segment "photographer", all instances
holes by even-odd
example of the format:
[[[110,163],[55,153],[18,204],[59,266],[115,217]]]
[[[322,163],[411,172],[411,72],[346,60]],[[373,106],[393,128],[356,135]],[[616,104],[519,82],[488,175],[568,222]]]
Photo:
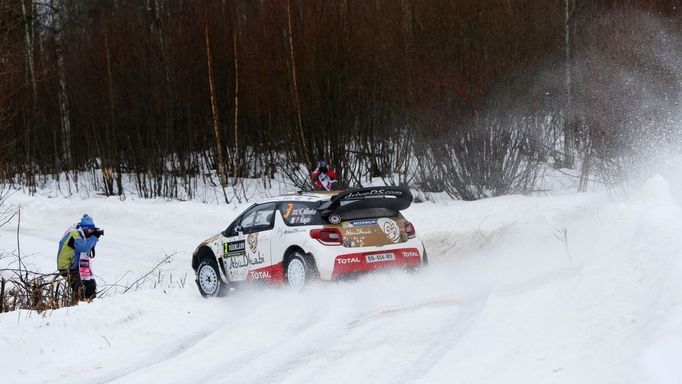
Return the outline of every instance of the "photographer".
[[[336,172],[329,168],[327,161],[323,160],[319,162],[318,167],[311,176],[312,181],[316,185],[318,189],[329,191],[335,188],[337,183],[337,177]]]
[[[78,299],[91,300],[96,297],[96,283],[90,267],[90,260],[95,257],[95,247],[99,239],[104,233],[104,231],[96,227],[90,215],[84,214],[80,221],[69,228],[64,234],[60,242],[57,257],[57,267],[61,275],[67,278],[72,294],[72,298],[74,302]]]

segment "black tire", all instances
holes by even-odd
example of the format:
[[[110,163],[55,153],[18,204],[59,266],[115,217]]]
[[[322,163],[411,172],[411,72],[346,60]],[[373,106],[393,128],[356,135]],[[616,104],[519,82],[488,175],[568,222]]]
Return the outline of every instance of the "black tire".
[[[200,292],[203,297],[209,297],[224,296],[227,291],[227,286],[221,279],[218,266],[215,260],[211,258],[205,258],[200,263],[196,271],[196,282]]]
[[[424,267],[428,267],[429,263],[429,262],[426,250],[427,249],[423,248],[423,252],[422,265]]]
[[[319,275],[313,257],[308,254],[304,254],[299,251],[294,251],[287,259],[285,266],[285,277],[287,284],[292,288],[298,290],[305,289],[310,283],[319,279]]]

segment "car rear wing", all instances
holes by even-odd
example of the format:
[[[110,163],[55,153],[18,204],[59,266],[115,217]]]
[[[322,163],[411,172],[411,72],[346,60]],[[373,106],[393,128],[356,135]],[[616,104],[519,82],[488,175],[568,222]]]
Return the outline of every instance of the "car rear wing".
[[[407,209],[412,203],[413,197],[409,189],[401,187],[369,187],[364,188],[348,190],[334,196],[328,201],[321,204],[317,210],[323,216],[327,216],[333,213],[337,214],[357,209],[378,208],[387,208],[397,211]]]

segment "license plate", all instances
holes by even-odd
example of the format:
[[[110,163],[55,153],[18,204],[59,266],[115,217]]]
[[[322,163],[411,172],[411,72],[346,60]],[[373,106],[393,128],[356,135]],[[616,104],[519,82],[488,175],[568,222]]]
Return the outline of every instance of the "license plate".
[[[379,254],[374,254],[366,255],[366,262],[370,263],[388,261],[394,261],[396,256],[392,253],[381,253]]]

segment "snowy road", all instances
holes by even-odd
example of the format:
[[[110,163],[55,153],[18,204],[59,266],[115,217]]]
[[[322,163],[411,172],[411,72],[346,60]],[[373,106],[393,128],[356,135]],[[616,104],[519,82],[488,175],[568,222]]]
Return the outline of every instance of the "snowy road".
[[[673,383],[682,373],[674,357],[682,355],[682,211],[669,182],[660,177],[652,179],[633,197],[612,202],[602,193],[533,198],[512,196],[467,203],[461,202],[416,204],[406,213],[427,245],[432,267],[417,275],[390,273],[368,276],[357,281],[317,285],[301,294],[276,288],[244,290],[225,299],[201,299],[190,276],[182,289],[176,282],[190,272],[189,255],[200,240],[223,229],[242,208],[178,202],[120,201],[113,199],[45,199],[14,195],[12,202],[22,205],[22,250],[33,267],[48,271],[53,268],[55,242],[65,227],[87,211],[106,232],[93,267],[101,282],[132,281],[166,254],[175,254],[157,287],[108,296],[89,304],[42,314],[19,312],[0,314],[0,368],[3,383],[186,383],[190,382],[251,383]],[[14,228],[0,229],[0,249],[13,250],[16,242]]]

